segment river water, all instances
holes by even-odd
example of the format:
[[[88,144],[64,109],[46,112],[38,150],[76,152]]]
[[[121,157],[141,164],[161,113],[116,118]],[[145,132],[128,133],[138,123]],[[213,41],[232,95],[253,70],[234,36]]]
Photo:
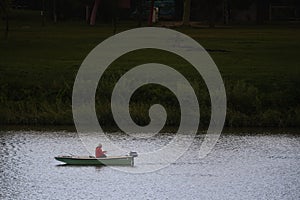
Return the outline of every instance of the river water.
[[[71,153],[78,155],[85,155],[89,154],[76,133],[60,131],[0,131],[0,176],[0,199],[116,199],[281,199],[300,199],[300,131],[282,131],[276,134],[272,132],[255,133],[228,133],[222,135],[212,152],[203,159],[198,159],[198,152],[203,136],[197,136],[188,151],[178,160],[167,167],[151,173],[135,174],[127,173],[108,167],[82,166],[64,166],[59,162],[54,160],[54,156]],[[164,134],[158,138],[149,140],[149,144],[163,144],[169,140],[172,135]],[[112,136],[115,141],[124,140],[124,134],[117,133]],[[147,150],[147,143],[143,140],[143,147]],[[135,168],[140,164],[137,157]]]

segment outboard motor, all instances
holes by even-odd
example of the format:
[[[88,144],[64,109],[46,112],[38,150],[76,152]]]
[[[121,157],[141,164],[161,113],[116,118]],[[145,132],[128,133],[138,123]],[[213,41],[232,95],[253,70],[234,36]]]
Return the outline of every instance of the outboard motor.
[[[135,157],[139,157],[138,156],[137,152],[134,152],[130,151],[129,156]]]

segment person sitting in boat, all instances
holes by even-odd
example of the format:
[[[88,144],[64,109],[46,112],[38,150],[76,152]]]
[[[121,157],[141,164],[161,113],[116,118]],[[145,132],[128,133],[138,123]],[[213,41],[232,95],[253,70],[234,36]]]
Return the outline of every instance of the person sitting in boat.
[[[99,158],[106,157],[105,153],[107,152],[105,151],[103,151],[102,148],[102,144],[100,144],[96,147],[95,154],[96,158]]]

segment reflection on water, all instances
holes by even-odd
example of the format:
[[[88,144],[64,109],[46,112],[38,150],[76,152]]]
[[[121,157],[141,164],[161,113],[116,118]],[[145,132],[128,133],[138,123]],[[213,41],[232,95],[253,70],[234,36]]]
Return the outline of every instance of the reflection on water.
[[[211,154],[203,159],[198,160],[198,150],[202,140],[202,136],[198,136],[189,150],[177,161],[166,168],[152,173],[140,174],[130,174],[118,171],[108,167],[82,166],[66,166],[54,160],[54,156],[65,154],[88,155],[76,133],[64,132],[5,131],[1,131],[0,136],[0,189],[0,199],[141,199],[280,199],[300,199],[300,136],[286,133],[278,134],[235,135],[231,134],[223,135]],[[166,134],[147,140],[129,140],[121,134],[109,135],[117,143],[122,146],[133,146],[132,142],[136,143],[140,151],[148,151],[150,144],[160,146],[169,142],[173,136]],[[140,163],[136,158],[136,167],[143,165],[155,165],[158,163]]]

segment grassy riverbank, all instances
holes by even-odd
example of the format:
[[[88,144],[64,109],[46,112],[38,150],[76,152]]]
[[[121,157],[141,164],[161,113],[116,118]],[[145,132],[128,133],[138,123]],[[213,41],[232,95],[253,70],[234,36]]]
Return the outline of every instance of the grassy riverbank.
[[[73,83],[78,69],[85,56],[99,43],[112,35],[112,27],[108,25],[98,25],[92,28],[81,22],[61,22],[57,24],[48,23],[44,28],[39,22],[25,17],[16,17],[12,21],[8,40],[0,39],[0,124],[41,125],[72,125],[71,96]],[[299,51],[300,47],[300,27],[284,25],[278,26],[272,25],[260,27],[236,27],[216,29],[177,28],[177,30],[191,36],[207,49],[219,68],[224,79],[228,98],[228,108],[226,125],[230,127],[260,126],[289,127],[300,126],[300,71],[299,67],[300,59]],[[210,118],[210,103],[207,92],[201,79],[194,72],[191,66],[180,58],[166,52],[151,50],[142,50],[125,55],[112,64],[101,80],[96,98],[99,121],[108,127],[114,125],[110,110],[110,94],[117,79],[129,69],[139,64],[151,62],[156,62],[166,64],[175,68],[187,77],[192,84],[199,98],[202,118],[201,123],[205,128]],[[148,109],[150,104],[157,103],[163,103],[169,112],[167,126],[177,126],[180,114],[177,100],[173,97],[168,97],[170,92],[160,87],[156,87],[152,85],[141,89],[132,99],[131,113],[134,120],[141,125],[148,123]],[[120,23],[118,32],[135,27],[133,23]],[[4,33],[2,21],[0,33]]]

